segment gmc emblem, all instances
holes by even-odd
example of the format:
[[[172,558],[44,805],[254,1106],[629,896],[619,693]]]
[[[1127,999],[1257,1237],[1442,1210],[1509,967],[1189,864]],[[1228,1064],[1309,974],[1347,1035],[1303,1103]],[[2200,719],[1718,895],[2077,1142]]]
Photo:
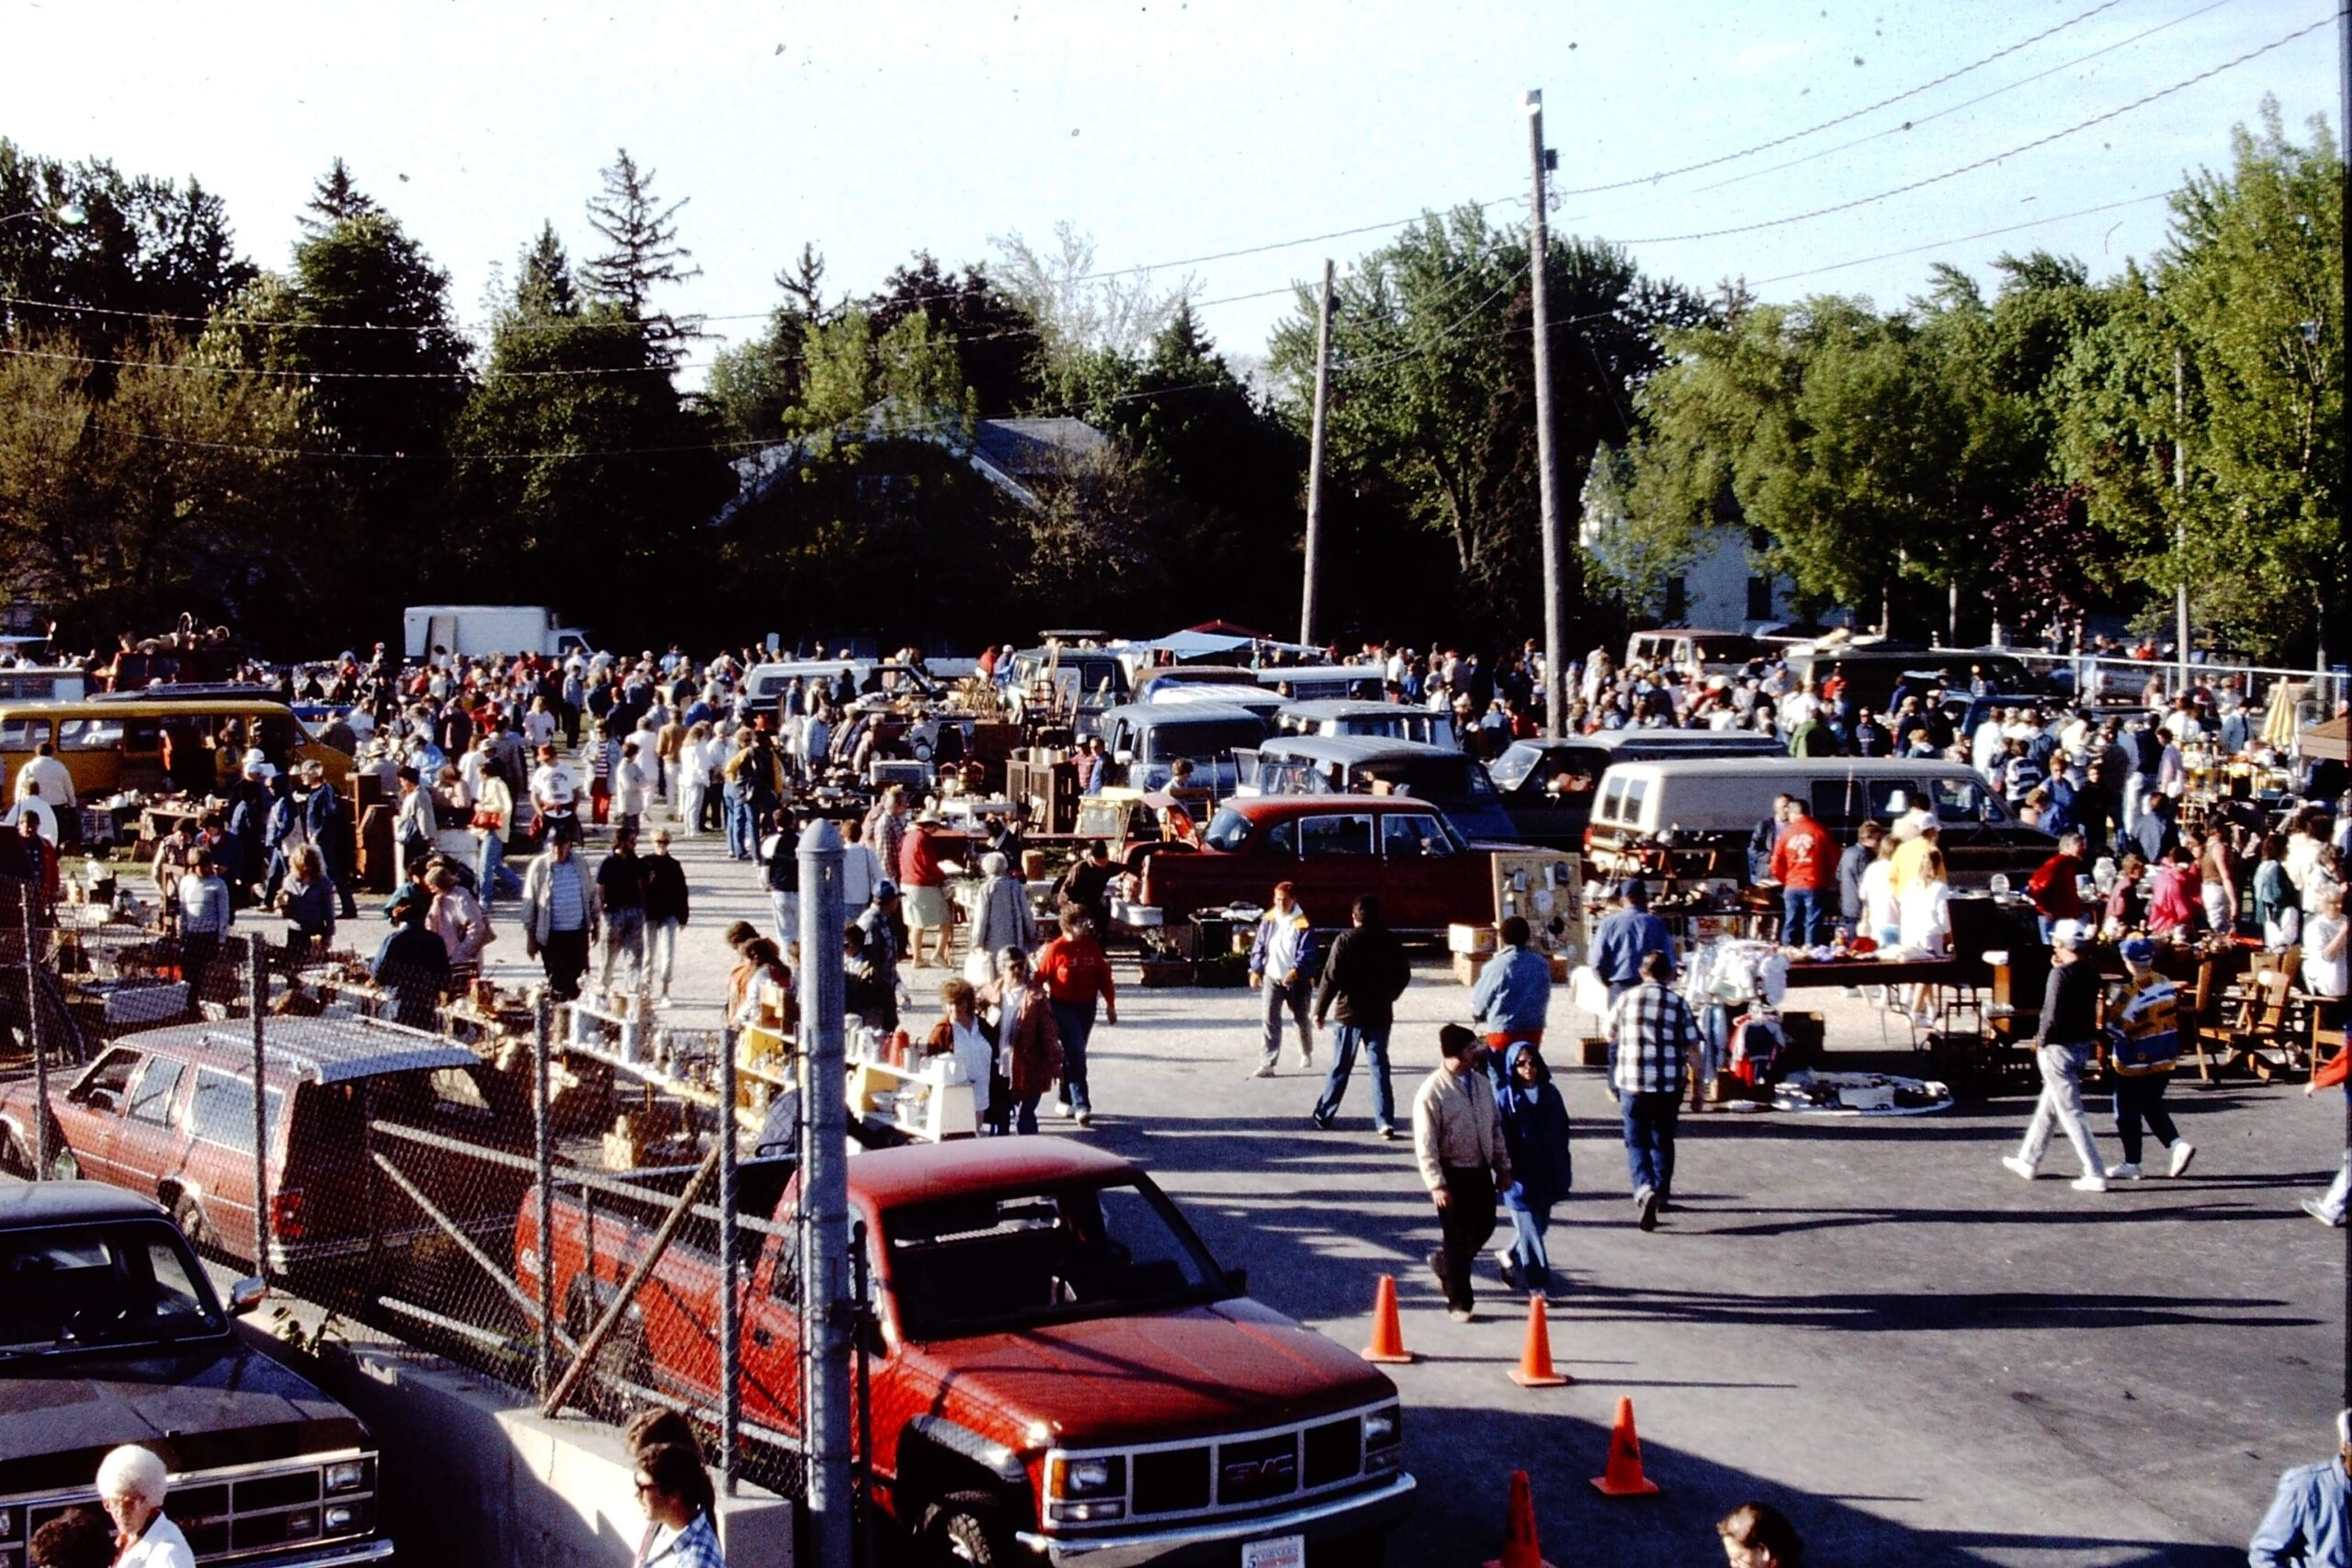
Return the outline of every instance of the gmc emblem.
[[[1225,1489],[1238,1490],[1265,1488],[1289,1490],[1295,1483],[1296,1461],[1294,1455],[1285,1453],[1261,1459],[1227,1461],[1221,1468],[1221,1484]]]

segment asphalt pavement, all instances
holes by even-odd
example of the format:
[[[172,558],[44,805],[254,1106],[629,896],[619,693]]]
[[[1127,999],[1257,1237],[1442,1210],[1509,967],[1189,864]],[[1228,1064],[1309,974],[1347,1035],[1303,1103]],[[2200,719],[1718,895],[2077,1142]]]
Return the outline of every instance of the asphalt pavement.
[[[2078,1194],[2063,1142],[2030,1185],[2002,1169],[2031,1108],[2022,1097],[1906,1119],[1712,1114],[1683,1118],[1676,1210],[1649,1235],[1634,1228],[1623,1152],[1600,1074],[1552,1053],[1576,1130],[1576,1196],[1555,1213],[1551,1250],[1567,1287],[1550,1315],[1553,1348],[1573,1386],[1523,1391],[1505,1377],[1520,1355],[1525,1312],[1487,1264],[1476,1323],[1452,1324],[1423,1260],[1437,1236],[1407,1142],[1374,1139],[1362,1067],[1334,1131],[1308,1125],[1321,1071],[1304,1072],[1288,1045],[1277,1078],[1247,1077],[1257,1058],[1255,992],[1124,987],[1119,1025],[1099,1027],[1091,1049],[1094,1127],[1048,1121],[1045,1135],[1090,1138],[1141,1162],[1184,1206],[1219,1257],[1249,1270],[1254,1295],[1355,1348],[1366,1342],[1377,1275],[1396,1275],[1413,1365],[1392,1369],[1408,1410],[1408,1465],[1421,1483],[1418,1511],[1391,1544],[1392,1564],[1477,1564],[1497,1554],[1511,1470],[1531,1472],[1545,1554],[1556,1563],[1682,1565],[1718,1560],[1712,1522],[1741,1500],[1769,1499],[1793,1517],[1821,1562],[2122,1565],[2236,1562],[2282,1469],[2325,1456],[2345,1379],[2346,1242],[2298,1210],[2333,1174],[2344,1137],[2344,1100],[2288,1087],[2176,1085],[2171,1102],[2199,1156],[2190,1174]],[[715,1027],[729,959],[718,933],[735,917],[768,921],[754,874],[708,839],[680,841],[695,898],[671,1019]],[[1400,1116],[1436,1058],[1436,1026],[1464,1014],[1467,998],[1434,953],[1417,964],[1396,1028]],[[1654,1496],[1611,1500],[1595,1492],[1618,1396],[1632,1397]],[[1832,1055],[1904,1044],[1863,1003],[1828,996]],[[494,974],[527,976],[510,906],[502,906]],[[928,1016],[942,970],[908,970],[916,1019]],[[1565,1044],[1589,1025],[1560,991],[1551,1032]],[[2110,1163],[2119,1157],[2103,1096],[2092,1103]]]

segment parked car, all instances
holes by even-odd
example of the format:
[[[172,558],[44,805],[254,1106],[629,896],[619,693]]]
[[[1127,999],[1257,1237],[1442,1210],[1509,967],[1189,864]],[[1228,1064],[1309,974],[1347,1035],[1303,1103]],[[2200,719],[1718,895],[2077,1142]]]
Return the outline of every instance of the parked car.
[[[98,1506],[94,1483],[100,1461],[116,1446],[137,1442],[163,1458],[170,1479],[164,1511],[182,1529],[198,1563],[234,1562],[253,1568],[342,1568],[390,1562],[394,1551],[378,1519],[379,1457],[368,1428],[294,1368],[282,1344],[241,1322],[266,1295],[260,1280],[239,1280],[224,1306],[187,1244],[155,1201],[96,1182],[0,1183],[0,1561],[19,1568],[30,1534],[68,1507]]]
[[[1110,708],[1097,721],[1113,761],[1115,782],[1141,791],[1159,790],[1170,782],[1173,761],[1182,757],[1193,762],[1193,784],[1221,797],[1230,793],[1238,780],[1234,751],[1258,745],[1266,733],[1264,720],[1247,709],[1217,703],[1148,702]]]
[[[1290,701],[1336,701],[1380,702],[1386,691],[1385,668],[1378,664],[1349,665],[1284,665],[1261,668],[1255,672],[1260,684]]]
[[[1402,1468],[1401,1416],[1395,1385],[1355,1355],[1249,1298],[1244,1279],[1218,1264],[1172,1202],[1129,1160],[1066,1141],[1023,1138],[916,1145],[863,1153],[848,1164],[851,1218],[865,1223],[877,1334],[872,1342],[871,1464],[876,1502],[937,1560],[985,1563],[1379,1562],[1384,1532],[1408,1510],[1415,1482]],[[800,1434],[798,1194],[790,1160],[762,1160],[740,1168],[741,1212],[776,1222],[742,1237],[744,1420],[788,1441]],[[518,1207],[514,1247],[519,1289],[536,1300],[542,1267],[551,1269],[554,1297],[575,1328],[585,1324],[642,1258],[666,1201],[691,1172],[636,1172],[643,1201],[621,1195],[613,1181],[558,1181],[544,1246],[533,1191]],[[722,1280],[713,1217],[687,1225],[660,1260],[593,1375],[615,1404],[635,1385],[709,1406],[717,1401],[718,1350],[707,1331]]]
[[[1461,837],[1432,805],[1408,797],[1295,795],[1235,799],[1217,812],[1196,846],[1172,841],[1136,845],[1125,863],[1135,890],[1125,906],[1157,912],[1145,918],[1171,926],[1196,911],[1242,903],[1262,907],[1274,882],[1291,881],[1305,911],[1318,927],[1344,926],[1355,898],[1367,893],[1379,895],[1385,924],[1405,933],[1435,934],[1456,923],[1491,925],[1495,918],[1492,851],[1505,846],[1474,843]]]
[[[1287,701],[1274,716],[1275,733],[1288,735],[1368,736],[1451,747],[1459,747],[1451,714],[1419,705],[1353,699],[1322,699]]]
[[[1516,741],[1486,765],[1512,826],[1510,837],[1546,848],[1582,849],[1600,781],[1609,766],[1619,761],[1689,757],[1783,756],[1786,749],[1774,738],[1752,732],[1645,728],[1611,730],[1557,739]]]
[[[178,783],[209,788],[234,776],[239,753],[218,754],[206,743],[234,718],[248,739],[282,769],[312,760],[322,763],[329,782],[340,785],[352,767],[352,757],[316,739],[284,703],[243,697],[169,698],[145,692],[126,695],[103,694],[70,703],[0,704],[0,771],[12,779],[40,744],[51,743],[73,779],[78,799],[94,800],[128,788],[159,792],[164,786],[167,753]],[[185,758],[200,757],[202,764],[191,770]]]
[[[379,1151],[472,1239],[503,1246],[521,1175],[498,1161],[447,1157],[384,1128],[388,1126],[519,1154],[532,1147],[529,1111],[519,1090],[466,1050],[420,1031],[370,1019],[275,1019],[268,1021],[265,1113],[268,1130],[269,1273],[326,1291],[360,1278],[394,1285],[416,1269],[447,1261],[442,1230],[369,1156]],[[86,1178],[157,1201],[197,1247],[249,1263],[255,1258],[254,1056],[249,1032],[198,1022],[126,1034],[51,1101],[52,1178]],[[0,1091],[0,1170],[30,1177],[39,1147],[31,1081],[19,1079]]]
[[[1671,627],[1634,633],[1629,637],[1625,657],[1626,664],[1641,663],[1656,668],[1662,666],[1699,670],[1706,674],[1737,674],[1757,658],[1771,659],[1778,651],[1774,646],[1741,632],[1702,628]]]
[[[1931,760],[1781,758],[1652,761],[1614,764],[1604,775],[1591,819],[1590,852],[1605,869],[1616,869],[1645,846],[1669,835],[1679,862],[1697,874],[1746,882],[1748,839],[1781,794],[1793,795],[1841,841],[1849,842],[1863,819],[1891,824],[1914,808],[1934,812],[1951,882],[1956,887],[1984,887],[1996,874],[2021,879],[2054,852],[2054,836],[2015,821],[1982,777],[1964,765]],[[1707,861],[1703,872],[1690,863]]]
[[[1514,824],[1484,765],[1458,749],[1379,737],[1353,736],[1276,736],[1262,743],[1253,753],[1243,751],[1243,792],[1260,795],[1387,795],[1424,801],[1438,807],[1463,839],[1510,842],[1518,839]]]

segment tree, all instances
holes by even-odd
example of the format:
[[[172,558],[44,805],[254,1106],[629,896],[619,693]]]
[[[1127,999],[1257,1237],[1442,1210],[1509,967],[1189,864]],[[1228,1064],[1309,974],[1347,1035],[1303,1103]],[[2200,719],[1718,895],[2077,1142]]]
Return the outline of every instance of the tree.
[[[198,373],[201,352],[184,339],[164,338],[126,350],[137,355],[98,395],[84,365],[51,359],[13,358],[0,365],[0,595],[30,597],[55,605],[76,639],[103,645],[117,630],[160,626],[186,609],[264,644],[300,625],[311,607],[321,559],[305,457],[305,394],[282,383]],[[46,339],[49,351],[71,354],[69,340]]]
[[[1385,513],[1442,536],[1461,586],[1446,615],[1482,627],[1533,626],[1541,622],[1538,483],[1533,458],[1534,385],[1528,339],[1532,324],[1524,238],[1515,231],[1490,231],[1480,209],[1469,206],[1445,216],[1430,215],[1358,263],[1338,291],[1331,333],[1334,367],[1327,442],[1331,475],[1355,494],[1349,512]],[[1685,291],[1645,278],[1615,246],[1559,236],[1550,252],[1555,410],[1566,492],[1580,491],[1590,454],[1601,441],[1623,442],[1631,432],[1635,390],[1661,362],[1656,330],[1672,322],[1703,320],[1705,306]],[[1294,425],[1304,429],[1313,376],[1316,298],[1302,288],[1299,312],[1276,330],[1270,357]],[[1363,604],[1371,625],[1390,615],[1432,613],[1424,583],[1414,581],[1410,601],[1373,609],[1361,581],[1344,587],[1340,602]],[[1378,562],[1386,540],[1369,548]]]
[[[2318,637],[2324,656],[2331,609],[2341,600],[2348,562],[2343,524],[2344,478],[2343,164],[2325,122],[2314,118],[2304,145],[2287,139],[2275,100],[2265,100],[2259,135],[2238,126],[2233,136],[2233,168],[2226,175],[2200,171],[2173,197],[2174,229],[2155,262],[2155,283],[2183,352],[2195,402],[2186,434],[2191,486],[2184,498],[2181,573],[2194,582],[2233,578],[2244,595],[2215,609],[2235,635],[2267,656],[2306,636]]]
[[[600,171],[605,188],[587,207],[590,224],[611,247],[583,265],[584,278],[592,294],[614,305],[621,323],[637,326],[646,363],[674,367],[685,342],[699,335],[699,318],[680,319],[650,308],[654,288],[700,276],[700,269],[681,266],[694,253],[678,243],[675,216],[692,198],[683,198],[664,208],[652,195],[653,170],[639,171],[626,148],[621,148],[613,165]]]
[[[984,416],[1001,417],[1034,400],[1039,393],[1039,323],[1021,303],[1002,290],[981,265],[967,265],[959,275],[944,270],[928,251],[918,251],[911,263],[896,267],[866,305],[877,333],[886,334],[909,315],[920,313],[929,321],[933,333],[953,344],[962,381],[971,389],[975,408]]]
[[[775,281],[787,299],[771,312],[764,331],[714,355],[702,395],[727,441],[748,444],[784,439],[784,413],[801,400],[805,385],[805,349],[810,329],[833,314],[823,298],[824,260],[813,244],[805,244],[794,265],[777,273]]]
[[[0,137],[0,336],[62,344],[97,361],[133,356],[141,341],[158,333],[192,336],[206,316],[256,276],[253,265],[238,254],[224,206],[193,177],[183,184],[145,175],[126,176],[105,160],[69,164],[32,154]],[[103,393],[112,367],[95,363],[85,368]]]
[[[1059,367],[1085,354],[1107,351],[1136,356],[1198,289],[1189,276],[1170,290],[1156,287],[1150,270],[1097,271],[1095,242],[1066,220],[1055,224],[1053,246],[1042,249],[1016,231],[990,239],[1001,258],[997,276],[1002,289],[1037,326],[1044,379],[1053,380]]]

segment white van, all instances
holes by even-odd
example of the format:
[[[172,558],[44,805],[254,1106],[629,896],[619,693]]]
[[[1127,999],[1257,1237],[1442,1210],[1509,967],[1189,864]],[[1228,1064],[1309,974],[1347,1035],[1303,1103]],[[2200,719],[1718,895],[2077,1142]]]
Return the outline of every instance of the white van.
[[[1759,824],[1770,817],[1777,795],[1794,795],[1842,843],[1851,843],[1861,821],[1872,819],[1890,825],[1913,808],[1933,811],[1952,886],[1982,887],[1997,873],[2020,882],[2055,851],[2054,836],[2016,821],[1980,775],[1962,764],[1931,760],[1758,758],[1622,761],[1603,773],[1590,820],[1589,851],[1605,870],[1644,845],[1668,839],[1679,863],[1704,876],[1747,878],[1747,850]]]

